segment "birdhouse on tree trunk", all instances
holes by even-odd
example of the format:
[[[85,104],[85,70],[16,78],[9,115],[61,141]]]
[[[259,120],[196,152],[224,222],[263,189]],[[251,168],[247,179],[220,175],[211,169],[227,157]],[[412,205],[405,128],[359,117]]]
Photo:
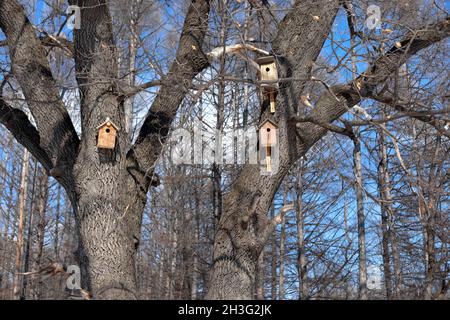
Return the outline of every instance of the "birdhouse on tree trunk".
[[[270,112],[273,113],[275,112],[275,98],[278,91],[278,74],[274,56],[268,56],[266,57],[261,57],[256,60],[260,67],[260,80],[264,83],[261,83],[261,88],[263,96],[268,97],[270,102]]]
[[[259,141],[260,161],[265,164],[266,171],[271,173],[273,162],[272,155],[274,154],[274,150],[277,145],[278,141],[278,126],[273,122],[269,120],[265,120],[262,124],[259,129]]]
[[[101,124],[97,127],[98,133],[97,147],[100,148],[109,149],[113,149],[115,148],[116,140],[116,136],[118,131],[118,127],[108,118],[106,118],[106,120]]]

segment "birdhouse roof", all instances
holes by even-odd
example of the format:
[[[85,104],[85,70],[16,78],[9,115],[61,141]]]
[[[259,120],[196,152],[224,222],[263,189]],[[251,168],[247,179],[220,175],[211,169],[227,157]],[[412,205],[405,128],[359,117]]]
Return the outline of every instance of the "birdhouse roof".
[[[118,127],[111,121],[109,117],[107,117],[105,121],[99,125],[98,124],[97,130],[104,126],[106,126],[108,122],[110,123],[112,127],[114,127],[116,131],[119,131]]]
[[[265,57],[260,57],[256,59],[256,61],[259,65],[263,65],[273,63],[275,62],[275,60],[274,56],[263,56]]]
[[[272,121],[268,119],[267,119],[259,126],[259,130],[260,129],[268,124],[269,124],[274,127],[277,128],[278,128],[277,124]]]

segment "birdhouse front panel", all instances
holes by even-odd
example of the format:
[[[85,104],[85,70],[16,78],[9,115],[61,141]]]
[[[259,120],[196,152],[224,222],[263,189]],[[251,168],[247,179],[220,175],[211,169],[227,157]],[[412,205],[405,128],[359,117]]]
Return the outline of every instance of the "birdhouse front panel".
[[[278,128],[274,123],[269,120],[266,120],[261,126],[259,130],[259,136],[260,146],[273,146],[277,144],[277,132]]]
[[[274,57],[270,56],[268,57],[264,57],[257,59],[257,63],[260,65],[260,69],[261,81],[274,81],[275,82],[268,83],[262,83],[261,86],[262,87],[266,89],[272,89],[276,90],[278,87],[278,83],[276,82],[278,79],[278,74],[276,65]]]
[[[98,129],[98,137],[97,146],[98,148],[113,149],[115,148],[116,141],[117,131],[116,127],[110,121],[106,121],[106,122],[99,126]]]

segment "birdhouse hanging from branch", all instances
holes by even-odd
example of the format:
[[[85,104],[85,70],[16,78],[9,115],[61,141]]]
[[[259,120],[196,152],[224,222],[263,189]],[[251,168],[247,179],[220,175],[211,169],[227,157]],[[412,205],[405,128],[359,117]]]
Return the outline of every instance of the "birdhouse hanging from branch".
[[[273,122],[269,120],[265,120],[262,124],[259,129],[259,144],[260,160],[265,169],[265,172],[270,173],[273,171],[274,164],[278,162],[276,160],[278,145],[278,126]]]
[[[270,112],[273,113],[275,112],[275,98],[278,91],[278,74],[274,56],[268,56],[266,57],[261,57],[256,60],[260,67],[261,90],[264,97],[268,97],[270,102]]]
[[[111,121],[109,117],[104,121],[104,122],[97,127],[98,132],[97,147],[100,148],[109,149],[113,149],[115,148],[117,132],[118,132],[118,127]]]

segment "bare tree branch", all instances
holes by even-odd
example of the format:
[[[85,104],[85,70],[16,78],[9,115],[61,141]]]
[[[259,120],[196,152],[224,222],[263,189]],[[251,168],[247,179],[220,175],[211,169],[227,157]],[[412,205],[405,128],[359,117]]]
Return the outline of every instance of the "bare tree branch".
[[[79,141],[75,130],[65,107],[60,98],[57,87],[50,68],[44,48],[35,33],[35,29],[25,15],[23,7],[15,0],[0,0],[0,27],[6,36],[10,55],[12,73],[17,80],[26,99],[31,113],[35,121],[40,138],[39,142],[40,146],[48,154],[52,167],[71,167],[76,155]],[[69,186],[73,182],[70,174],[64,177],[65,185]],[[48,167],[49,163],[43,164]]]
[[[46,170],[50,170],[52,167],[51,161],[48,155],[40,145],[40,138],[39,133],[29,120],[26,114],[22,110],[11,107],[0,96],[0,121],[11,133],[17,141],[21,144],[43,165]]]
[[[448,17],[446,20],[427,26],[418,31],[411,32],[401,41],[402,47],[394,46],[385,54],[380,57],[365,73],[350,83],[345,85],[336,85],[331,88],[332,94],[328,91],[324,92],[315,105],[315,107],[310,116],[313,121],[319,123],[328,122],[330,123],[337,119],[351,108],[360,102],[363,97],[372,97],[376,86],[383,83],[400,66],[419,51],[449,36],[450,28],[450,22]],[[309,147],[322,137],[326,132],[323,128],[316,125],[305,123],[299,126],[299,132],[303,140]],[[336,101],[336,96],[339,97],[342,102]]]

